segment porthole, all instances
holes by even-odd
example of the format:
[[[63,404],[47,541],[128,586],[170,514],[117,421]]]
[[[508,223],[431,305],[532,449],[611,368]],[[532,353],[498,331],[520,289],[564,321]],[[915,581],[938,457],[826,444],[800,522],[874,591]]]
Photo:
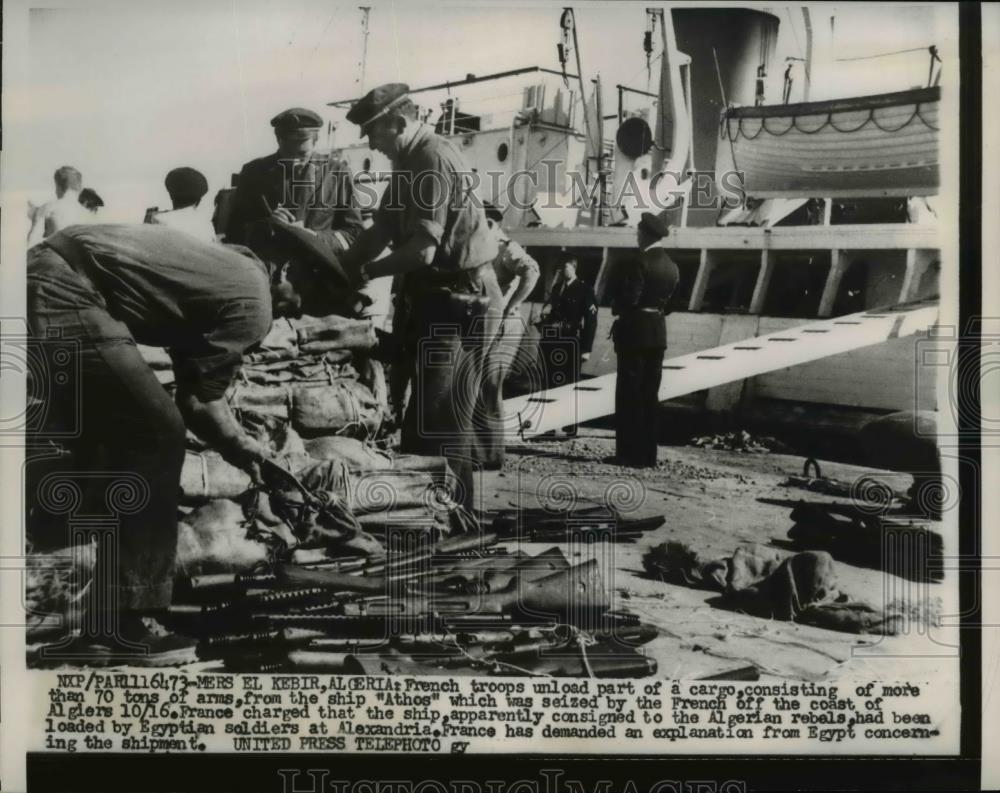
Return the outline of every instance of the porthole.
[[[497,149],[497,158],[499,162],[505,162],[508,156],[509,152],[509,145],[505,142],[501,142]]]
[[[371,159],[366,157],[363,161],[362,167],[364,171],[370,171],[371,167]]]

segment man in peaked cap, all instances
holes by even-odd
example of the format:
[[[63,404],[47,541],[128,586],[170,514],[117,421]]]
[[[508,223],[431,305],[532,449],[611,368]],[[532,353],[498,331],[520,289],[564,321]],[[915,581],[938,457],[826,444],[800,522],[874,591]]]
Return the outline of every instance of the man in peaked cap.
[[[209,217],[199,209],[202,200],[208,191],[208,183],[206,177],[194,168],[180,167],[170,170],[165,179],[165,185],[172,202],[172,210],[158,212],[150,216],[150,223],[169,226],[192,236],[205,242],[214,243],[216,239],[215,230]]]
[[[245,164],[240,173],[226,232],[226,242],[245,245],[261,255],[276,242],[274,220],[296,225],[326,238],[330,249],[342,252],[348,248],[361,230],[362,220],[355,199],[350,171],[342,160],[316,150],[316,144],[323,121],[319,115],[309,109],[291,108],[276,115],[271,121],[278,145],[277,152]]]
[[[660,245],[660,240],[669,234],[669,228],[663,219],[651,213],[644,213],[637,229],[639,257],[623,264],[625,271],[613,304],[613,312],[617,318],[612,329],[617,359],[615,415],[617,463],[633,467],[655,467],[657,460],[657,422],[659,414],[659,392],[666,341],[665,315],[668,302],[679,280],[679,269]]]
[[[498,253],[497,239],[489,231],[482,206],[472,193],[472,171],[458,150],[421,121],[404,83],[392,83],[375,88],[352,106],[346,117],[368,138],[369,146],[390,158],[394,172],[371,227],[363,231],[345,259],[346,270],[358,281],[386,276],[402,276],[392,327],[399,351],[394,371],[404,370],[412,382],[412,395],[403,418],[401,447],[406,452],[446,456],[462,485],[459,501],[467,507],[473,504],[473,468],[476,463],[472,442],[474,406],[480,393],[483,355],[500,321],[503,299],[492,264]],[[393,252],[376,262],[375,258],[389,245]]]

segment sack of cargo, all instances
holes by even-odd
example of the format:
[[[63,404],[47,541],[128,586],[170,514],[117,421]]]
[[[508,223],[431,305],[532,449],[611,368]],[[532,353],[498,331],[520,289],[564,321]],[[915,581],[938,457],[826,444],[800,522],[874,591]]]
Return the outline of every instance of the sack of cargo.
[[[231,388],[227,397],[233,410],[292,421],[293,427],[305,436],[345,433],[364,437],[374,433],[381,424],[383,411],[370,390],[355,380],[340,378],[331,383],[315,384],[274,385],[269,386],[246,383],[238,383]]]
[[[442,488],[431,473],[419,471],[400,471],[388,470],[352,474],[345,463],[339,460],[328,460],[300,468],[296,472],[303,484],[311,490],[329,492],[343,500],[352,512],[359,514],[425,507],[434,509],[443,504],[448,504],[451,494]]]
[[[339,460],[345,463],[352,472],[367,472],[390,469],[393,467],[393,459],[391,455],[357,439],[344,436],[324,436],[305,441],[305,448],[308,454],[317,460]]]
[[[267,561],[268,550],[265,544],[248,538],[245,518],[242,508],[231,500],[216,499],[194,510],[178,524],[177,568],[179,573],[189,576],[213,573],[244,572],[258,564]]]
[[[237,498],[251,486],[250,476],[245,472],[225,461],[216,451],[190,451],[186,452],[181,472],[181,502],[187,504],[199,504],[216,499],[228,499]]]
[[[296,339],[302,352],[338,350],[365,350],[373,348],[377,342],[372,322],[366,319],[355,319],[334,315],[323,317],[303,317],[290,322],[296,333]]]
[[[356,380],[340,379],[329,385],[317,386],[302,385],[292,387],[292,404],[291,421],[296,430],[306,435],[317,435],[341,432],[364,437],[375,434],[382,422],[383,410],[370,390]]]

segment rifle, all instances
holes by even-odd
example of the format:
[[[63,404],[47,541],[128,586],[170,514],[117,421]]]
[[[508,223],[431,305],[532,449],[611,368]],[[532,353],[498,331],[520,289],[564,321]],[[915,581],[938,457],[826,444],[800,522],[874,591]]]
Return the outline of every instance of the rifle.
[[[590,560],[577,566],[556,572],[541,579],[529,580],[517,574],[504,589],[490,594],[429,594],[412,594],[396,599],[367,599],[345,604],[345,614],[363,616],[391,616],[402,617],[431,613],[445,615],[459,614],[472,615],[487,613],[520,613],[538,616],[556,614],[565,616],[594,615],[607,611],[608,603],[596,560]]]

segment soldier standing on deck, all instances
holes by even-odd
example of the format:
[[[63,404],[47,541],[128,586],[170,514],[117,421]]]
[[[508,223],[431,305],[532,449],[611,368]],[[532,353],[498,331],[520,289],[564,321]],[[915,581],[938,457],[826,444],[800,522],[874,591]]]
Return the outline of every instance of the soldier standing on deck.
[[[226,232],[226,242],[245,245],[261,256],[274,256],[271,246],[284,237],[275,234],[275,225],[290,224],[302,227],[326,238],[325,247],[340,252],[347,250],[362,228],[362,218],[355,202],[351,175],[344,162],[315,150],[318,134],[323,122],[319,115],[307,109],[293,108],[276,115],[271,121],[278,144],[278,151],[245,164],[240,173]]]
[[[633,467],[654,467],[656,463],[658,432],[659,393],[666,340],[665,313],[668,301],[679,279],[678,267],[657,243],[670,232],[665,222],[651,213],[644,213],[638,227],[639,256],[625,273],[613,305],[613,313],[618,317],[612,330],[617,358],[617,370],[615,411],[617,463]]]
[[[577,261],[575,257],[566,253],[562,262],[558,280],[553,287],[550,299],[550,310],[542,319],[542,354],[546,363],[547,381],[548,387],[556,387],[579,381],[581,365],[589,359],[596,333],[597,319],[597,306],[593,288],[577,276]]]
[[[446,456],[461,483],[460,503],[468,507],[473,504],[472,417],[481,386],[483,344],[489,345],[501,315],[502,297],[492,264],[498,253],[497,242],[489,232],[483,209],[472,194],[472,172],[457,149],[420,121],[405,84],[395,83],[377,87],[353,105],[347,116],[368,138],[370,147],[388,156],[395,170],[370,228],[363,231],[345,258],[345,269],[359,282],[385,276],[403,275],[393,321],[393,335],[399,349],[393,365],[407,368],[412,382],[412,395],[403,418],[401,447],[404,452]],[[393,252],[380,260],[373,260],[390,244]]]

